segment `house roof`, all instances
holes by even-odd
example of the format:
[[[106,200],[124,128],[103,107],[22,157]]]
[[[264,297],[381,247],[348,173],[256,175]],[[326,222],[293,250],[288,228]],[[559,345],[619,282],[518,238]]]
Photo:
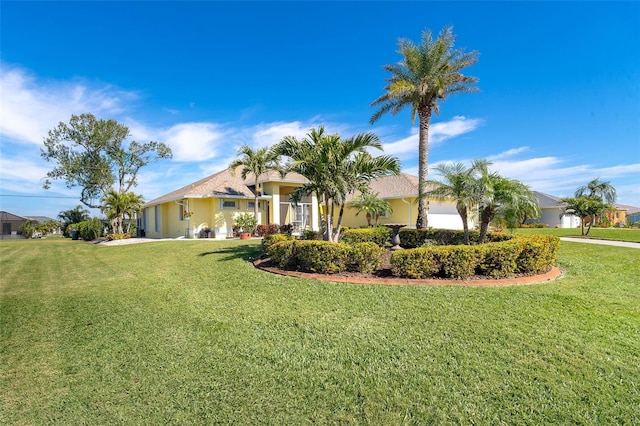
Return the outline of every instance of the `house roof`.
[[[25,217],[20,216],[4,211],[0,211],[0,220],[5,221],[23,221],[28,219]]]
[[[379,195],[377,196],[384,199],[393,198],[416,197],[418,193],[418,177],[405,173],[401,173],[398,175],[392,175],[374,179],[370,183],[371,192]]]
[[[143,207],[148,207],[185,198],[204,198],[208,197],[231,198],[254,198],[254,175],[250,174],[243,180],[238,171],[234,174],[227,169],[217,173],[146,202]],[[378,193],[381,198],[392,198],[415,197],[418,191],[418,177],[401,172],[400,176],[388,176],[372,180],[370,185],[373,192]],[[282,178],[278,172],[270,171],[259,176],[258,183],[271,182],[278,182],[302,184],[309,182],[305,177],[296,173],[291,173]]]
[[[562,200],[558,197],[557,197],[537,191],[533,191],[538,199],[539,207],[542,208],[558,208],[563,207],[567,204],[560,201]]]
[[[227,168],[215,174],[211,175],[193,183],[180,188],[145,203],[143,207],[148,207],[171,201],[187,198],[204,198],[208,197],[231,198],[254,198],[255,194],[253,190],[255,179],[253,174],[249,174],[246,179],[241,179],[241,172],[231,173]],[[270,172],[261,174],[257,182],[262,183],[270,181],[298,183],[306,183],[307,181],[303,176],[293,173],[289,174],[283,178],[276,172]]]
[[[38,223],[43,223],[48,221],[52,221],[53,219],[50,218],[45,216],[25,216],[26,218],[30,220],[40,222]]]

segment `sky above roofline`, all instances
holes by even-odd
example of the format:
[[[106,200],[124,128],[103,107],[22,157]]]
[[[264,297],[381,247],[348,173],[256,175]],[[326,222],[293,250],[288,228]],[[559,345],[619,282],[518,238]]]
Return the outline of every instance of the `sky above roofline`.
[[[79,190],[57,182],[49,192],[42,189],[43,179],[52,166],[39,157],[43,138],[59,121],[68,122],[71,115],[89,112],[101,118],[113,118],[129,127],[133,140],[165,142],[171,146],[175,158],[144,168],[135,191],[150,200],[226,168],[242,143],[256,148],[271,145],[288,135],[300,137],[318,124],[345,137],[372,130],[383,140],[384,153],[400,157],[404,173],[417,174],[417,126],[411,122],[408,110],[369,125],[370,103],[381,94],[388,76],[381,66],[399,61],[398,38],[420,39],[421,31],[453,25],[457,46],[479,51],[479,62],[467,71],[479,79],[480,93],[457,95],[442,103],[440,115],[434,115],[430,131],[430,164],[488,158],[494,171],[528,184],[532,189],[559,197],[572,195],[576,188],[597,176],[617,187],[619,204],[640,206],[640,45],[640,2],[113,2],[1,2],[0,7],[0,209],[20,215],[54,216],[79,204]]]

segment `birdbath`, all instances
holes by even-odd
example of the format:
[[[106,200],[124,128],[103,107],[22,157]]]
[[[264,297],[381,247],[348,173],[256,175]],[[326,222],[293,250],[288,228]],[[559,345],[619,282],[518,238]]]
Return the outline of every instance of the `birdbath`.
[[[391,240],[392,244],[391,250],[398,250],[402,249],[400,246],[399,228],[400,229],[408,225],[404,224],[384,224],[385,227],[392,229],[393,233],[392,234]]]

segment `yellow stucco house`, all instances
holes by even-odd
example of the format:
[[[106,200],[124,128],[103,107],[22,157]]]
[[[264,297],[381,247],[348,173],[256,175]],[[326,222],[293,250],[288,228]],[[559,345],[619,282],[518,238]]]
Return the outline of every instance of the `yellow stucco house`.
[[[295,204],[290,199],[293,190],[307,182],[303,176],[292,173],[283,178],[276,172],[265,173],[259,177],[257,189],[252,175],[243,180],[239,173],[233,174],[227,169],[183,187],[145,203],[138,225],[147,237],[162,238],[190,237],[198,233],[205,225],[212,230],[211,238],[224,239],[233,236],[234,215],[245,212],[253,213],[256,190],[259,196],[259,211],[258,224],[291,224],[297,232],[306,229],[320,231],[319,209],[316,197],[310,196]],[[414,227],[417,215],[418,177],[403,173],[397,176],[389,176],[373,180],[370,185],[373,192],[390,203],[393,211],[388,217],[380,218],[380,223],[403,223]],[[436,228],[462,229],[462,221],[455,208],[455,203],[429,201],[429,226]],[[359,227],[366,225],[366,217],[362,214],[356,216],[357,211],[346,208],[342,226]],[[184,211],[194,213],[186,218]]]

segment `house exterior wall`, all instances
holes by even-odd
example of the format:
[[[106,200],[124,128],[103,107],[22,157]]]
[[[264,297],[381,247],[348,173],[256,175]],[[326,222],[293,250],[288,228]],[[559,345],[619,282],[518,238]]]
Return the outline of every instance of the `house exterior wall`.
[[[537,222],[546,224],[547,227],[556,228],[575,228],[580,226],[580,218],[576,216],[572,215],[566,215],[560,216],[561,212],[561,207],[555,207],[551,208],[541,208],[541,216]]]

